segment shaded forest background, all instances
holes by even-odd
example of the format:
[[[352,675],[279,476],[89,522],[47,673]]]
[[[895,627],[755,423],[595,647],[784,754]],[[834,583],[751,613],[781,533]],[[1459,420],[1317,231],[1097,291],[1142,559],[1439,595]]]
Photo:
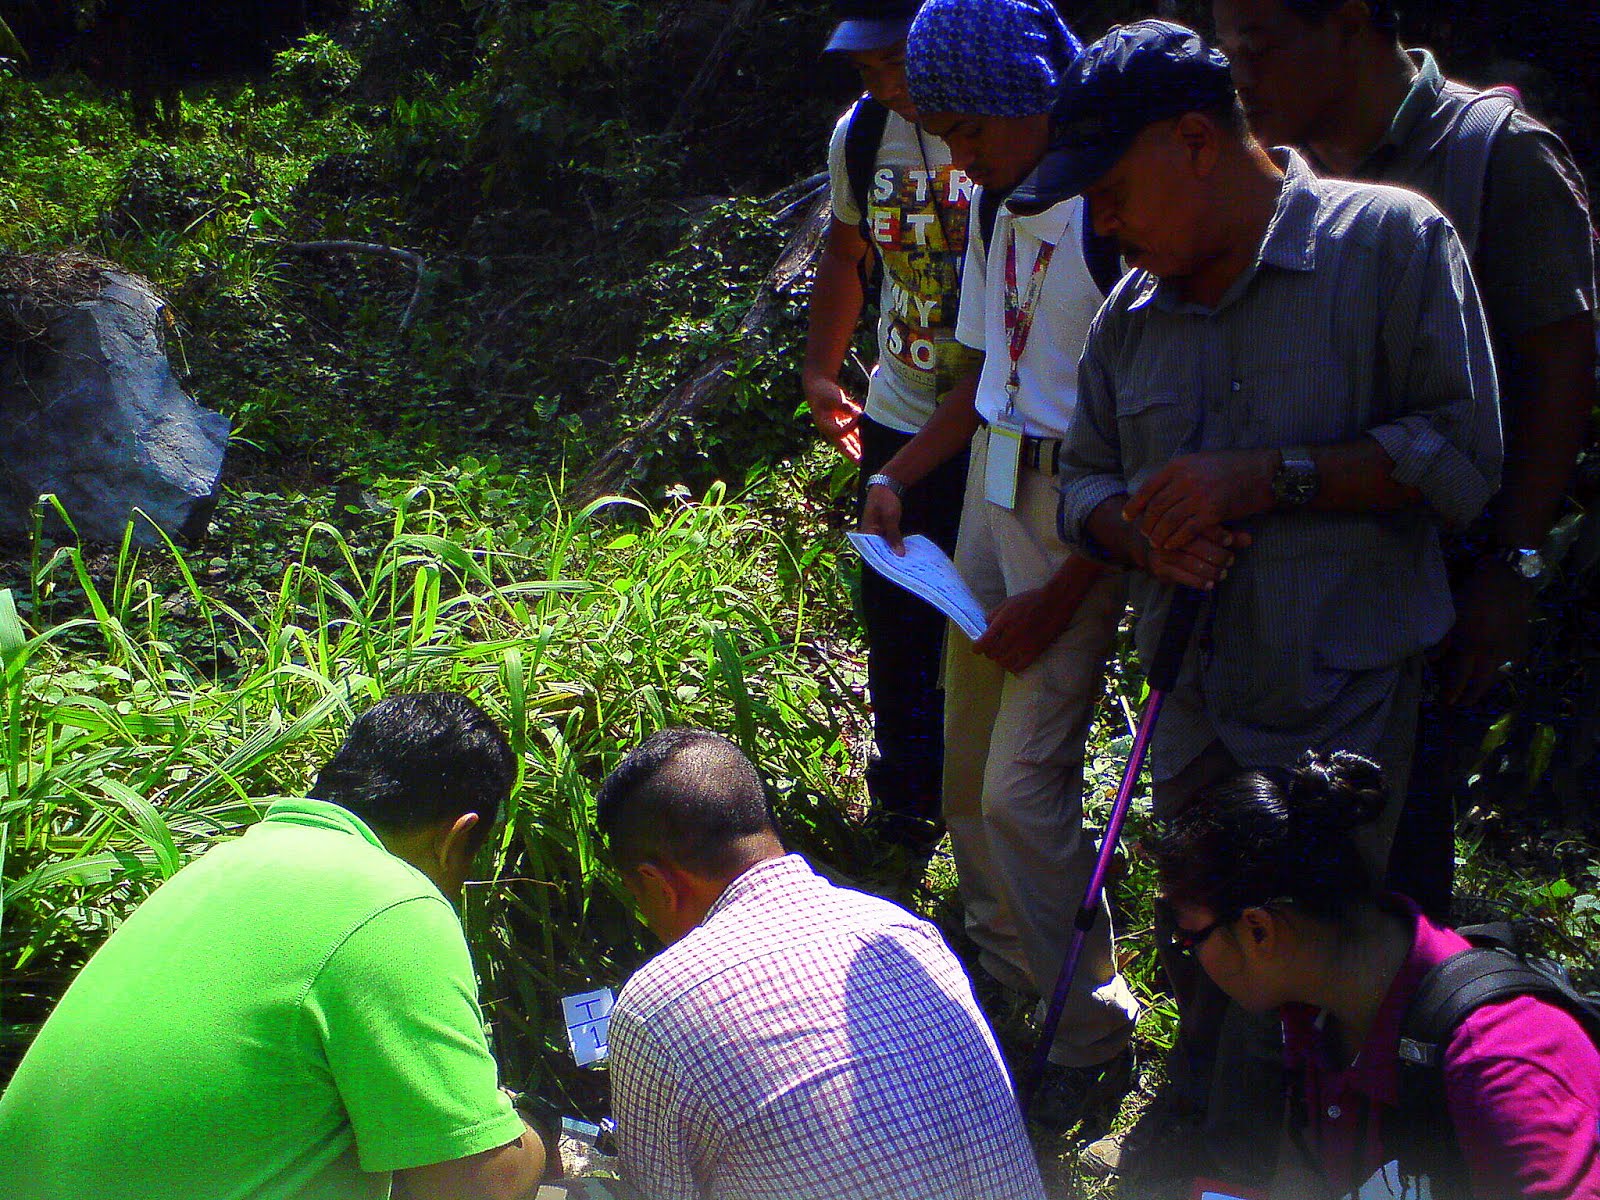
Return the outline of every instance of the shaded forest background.
[[[799,219],[784,189],[821,169],[832,118],[855,89],[847,70],[816,55],[829,25],[826,4],[742,0],[660,0],[650,3],[501,0],[245,0],[201,6],[158,0],[0,0],[0,11],[32,57],[23,74],[62,98],[85,86],[125,100],[142,136],[115,177],[100,177],[31,232],[25,220],[8,222],[9,249],[68,236],[149,269],[199,336],[207,394],[276,467],[291,458],[317,476],[336,473],[405,423],[407,447],[419,436],[460,449],[465,437],[549,460],[577,440],[606,442],[639,415],[639,406],[737,324],[738,279],[709,316],[692,277],[763,268],[761,215]],[[1427,3],[1405,5],[1411,37],[1438,47],[1458,76],[1522,85],[1533,107],[1560,128],[1592,171],[1593,113],[1600,110],[1600,11],[1593,5]],[[671,428],[646,468],[701,481],[796,447],[793,371],[770,370],[789,349],[795,312],[732,405],[696,429]],[[262,177],[268,146],[219,139],[199,154],[175,104],[182,88],[249,105],[275,97],[349,122],[348,137],[302,150],[293,172]],[[386,264],[345,260],[266,264],[265,238],[292,243],[350,238],[410,248],[428,257],[427,310],[398,349],[370,283],[358,305],[341,301]],[[1153,6],[1103,1],[1061,6],[1086,39]],[[245,221],[207,262],[180,261],[173,235]],[[236,307],[267,301],[292,335],[265,345],[257,315]],[[338,444],[327,438],[316,417],[332,403],[355,422]],[[1166,2],[1154,7],[1205,26],[1208,5]],[[362,371],[340,370],[336,345],[364,360]],[[0,133],[21,133],[25,112],[11,108]],[[398,351],[409,395],[395,395]],[[402,276],[387,302],[405,306]]]

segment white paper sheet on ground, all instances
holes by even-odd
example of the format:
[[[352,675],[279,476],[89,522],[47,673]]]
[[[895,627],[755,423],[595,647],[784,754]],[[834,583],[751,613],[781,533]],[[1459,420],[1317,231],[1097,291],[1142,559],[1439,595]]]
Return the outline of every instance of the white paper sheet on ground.
[[[850,532],[847,536],[864,561],[879,573],[929,602],[953,621],[974,641],[987,629],[987,615],[947,555],[934,543],[922,534],[904,538],[905,556],[898,556],[882,536]]]
[[[610,1015],[615,1003],[615,997],[610,989],[600,989],[595,991],[563,997],[561,1001],[570,1044],[575,1062],[580,1068],[607,1058],[607,1040]]]

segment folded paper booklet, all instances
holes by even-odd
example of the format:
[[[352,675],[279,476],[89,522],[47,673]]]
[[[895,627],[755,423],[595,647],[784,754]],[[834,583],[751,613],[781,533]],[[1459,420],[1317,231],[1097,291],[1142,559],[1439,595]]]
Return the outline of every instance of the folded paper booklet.
[[[847,535],[851,543],[867,564],[879,573],[927,601],[952,620],[974,641],[987,629],[987,614],[949,558],[937,545],[923,535],[913,535],[904,539],[905,556],[897,555],[882,536],[852,532]]]

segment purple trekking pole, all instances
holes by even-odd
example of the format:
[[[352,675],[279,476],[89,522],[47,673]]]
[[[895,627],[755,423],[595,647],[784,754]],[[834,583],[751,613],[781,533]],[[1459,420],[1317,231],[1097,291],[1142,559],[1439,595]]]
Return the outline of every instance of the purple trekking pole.
[[[1052,993],[1044,1026],[1018,1090],[1021,1105],[1026,1111],[1043,1077],[1055,1036],[1088,935],[1098,915],[1111,865],[1131,801],[1166,694],[1175,685],[1201,604],[1202,594],[1192,588],[1176,588],[1147,676],[1148,695],[1084,897],[1074,920],[1072,938]]]

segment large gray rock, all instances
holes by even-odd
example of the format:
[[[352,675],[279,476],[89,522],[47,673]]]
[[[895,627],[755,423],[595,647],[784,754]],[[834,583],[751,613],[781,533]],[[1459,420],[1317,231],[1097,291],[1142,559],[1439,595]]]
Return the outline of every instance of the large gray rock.
[[[106,270],[98,296],[62,306],[44,315],[45,334],[20,345],[0,348],[0,532],[23,533],[33,528],[33,504],[42,493],[56,493],[81,538],[120,540],[130,518],[135,518],[134,537],[144,545],[161,541],[151,523],[173,536],[193,540],[203,535],[216,502],[223,459],[231,425],[226,417],[200,407],[178,386],[165,351],[163,302],[144,281]],[[136,508],[149,520],[135,519]]]

